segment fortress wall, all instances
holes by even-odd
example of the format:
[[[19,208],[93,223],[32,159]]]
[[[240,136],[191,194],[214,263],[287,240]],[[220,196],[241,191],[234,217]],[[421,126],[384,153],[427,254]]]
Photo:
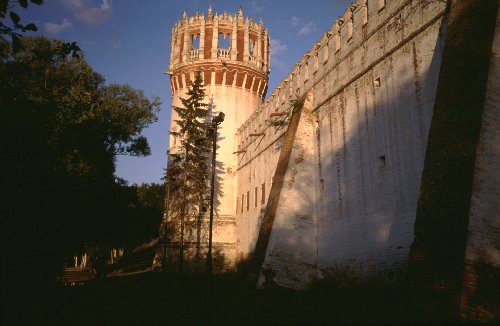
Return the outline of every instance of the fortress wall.
[[[466,319],[485,321],[499,320],[500,295],[497,290],[500,267],[500,248],[498,239],[499,201],[499,156],[498,137],[499,133],[498,72],[498,22],[499,0],[450,0],[447,18],[446,37],[432,121],[429,134],[416,217],[414,239],[409,258],[406,287],[410,306],[438,320],[452,320],[457,317],[460,309]]]
[[[499,5],[496,20],[496,31],[494,35],[486,91],[479,143],[477,148],[471,202],[465,258],[465,266],[464,289],[462,295],[462,312],[466,317],[485,321],[500,317],[498,293],[494,290],[500,277],[500,173],[498,169],[500,165],[500,7]]]
[[[274,130],[265,127],[265,122],[257,123],[256,121],[252,131],[256,134],[265,130],[265,136],[248,136],[249,132],[245,134],[245,136],[254,138],[252,143],[246,147],[238,147],[239,151],[244,149],[247,151],[237,154],[239,163],[243,162],[244,165],[239,164],[237,174],[238,179],[236,197],[236,221],[237,247],[242,254],[247,254],[253,252],[259,229],[261,219],[267,204],[276,165],[278,159],[282,141],[277,139],[282,139],[283,130],[281,130],[275,134]],[[253,160],[246,160],[245,157],[253,157]],[[266,153],[259,155],[258,153],[263,151]]]
[[[439,71],[442,42],[438,35],[441,25],[439,20],[373,66],[364,74],[350,82],[334,96],[318,108],[314,115],[318,125],[315,137],[318,166],[317,178],[321,187],[318,191],[318,267],[321,272],[320,277],[339,277],[339,272],[343,273],[342,277],[364,277],[378,275],[394,280],[396,270],[405,264],[411,243],[428,131],[430,124]],[[320,82],[318,89],[329,89]],[[345,70],[352,69],[347,61]],[[314,92],[319,97],[324,94]]]
[[[253,257],[255,265],[262,265],[258,286],[265,286],[269,283],[296,288],[304,288],[317,278],[318,229],[315,214],[316,204],[318,200],[317,194],[318,183],[314,175],[317,169],[314,144],[311,140],[314,134],[315,122],[311,113],[313,98],[313,94],[309,93],[303,99],[300,106],[295,107],[286,132],[277,165],[268,205],[264,214]]]
[[[318,214],[318,267],[326,277],[338,277],[341,271],[345,277],[353,277],[380,274],[388,279],[396,277],[394,267],[400,268],[405,264],[412,240],[413,227],[428,134],[439,72],[442,44],[440,29],[444,6],[434,2],[434,7],[424,6],[422,2],[390,1],[391,7],[384,8],[377,17],[384,26],[370,25],[370,15],[367,23],[368,37],[363,45],[355,49],[344,59],[337,62],[330,73],[315,86],[316,118],[319,126],[316,139],[319,143],[321,170],[319,174],[324,194],[336,194],[327,198],[320,195]],[[338,53],[342,55],[342,47]]]
[[[238,250],[245,255],[252,252],[265,206],[254,207],[255,188],[271,182],[276,165],[282,129],[269,126],[271,113],[291,111],[289,100],[303,96],[307,92],[313,93],[313,104],[309,114],[302,117],[314,121],[314,127],[308,136],[303,133],[299,141],[314,149],[309,161],[302,163],[316,168],[309,175],[310,181],[280,198],[289,203],[298,202],[307,197],[313,204],[309,217],[312,221],[303,232],[317,234],[316,257],[309,267],[317,272],[318,278],[369,277],[376,275],[392,280],[396,275],[394,270],[405,264],[412,239],[413,225],[428,132],[433,107],[441,56],[442,40],[440,32],[445,5],[438,1],[386,1],[385,7],[379,9],[379,1],[358,1],[343,14],[294,68],[288,77],[281,82],[268,99],[238,130],[238,150],[246,152],[238,154],[237,199],[246,206],[246,196],[250,195],[250,209],[241,213],[241,205],[236,216]],[[277,283],[300,287],[310,281],[311,273],[299,273],[284,267],[298,263],[295,257],[276,258],[271,248],[288,246],[290,253],[296,248],[291,244],[296,240],[293,206],[286,210],[278,211],[269,246],[265,266]],[[288,170],[302,169],[292,159]],[[262,132],[266,135],[256,137],[249,134]]]

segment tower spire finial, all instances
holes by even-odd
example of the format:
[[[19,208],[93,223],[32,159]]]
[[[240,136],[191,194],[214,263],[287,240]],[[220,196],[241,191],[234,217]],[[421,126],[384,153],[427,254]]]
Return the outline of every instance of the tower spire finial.
[[[211,4],[208,9],[208,19],[211,20],[213,16],[213,14],[212,9]]]

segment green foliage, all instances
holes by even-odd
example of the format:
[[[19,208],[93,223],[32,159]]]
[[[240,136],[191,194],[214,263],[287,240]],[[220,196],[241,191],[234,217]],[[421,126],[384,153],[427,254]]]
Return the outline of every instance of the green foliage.
[[[112,233],[116,244],[124,246],[132,246],[146,242],[157,235],[158,229],[160,225],[164,209],[163,205],[164,201],[165,189],[163,184],[152,183],[146,184],[117,187],[116,197],[114,200],[116,212],[120,217],[119,222],[115,226]]]
[[[159,102],[156,98],[151,102],[144,96],[142,90],[135,90],[127,85],[104,85],[104,79],[90,68],[84,60],[72,60],[59,53],[58,48],[63,42],[48,40],[44,38],[24,38],[20,50],[2,59],[2,101],[5,105],[3,112],[15,123],[27,122],[33,119],[40,119],[44,121],[43,131],[46,135],[48,150],[60,159],[56,168],[69,175],[89,176],[107,166],[110,178],[114,170],[114,158],[115,154],[148,155],[150,151],[147,141],[139,132],[149,124],[155,121]]]
[[[19,32],[23,32],[30,31],[36,32],[38,30],[37,26],[33,23],[29,23],[25,25],[20,23],[21,19],[17,13],[13,11],[9,11],[9,17],[12,23],[11,27],[3,22],[0,22],[0,35],[6,35],[11,37],[12,46],[14,51],[16,51],[19,49],[21,41],[20,40],[22,36]],[[4,19],[6,14],[9,10],[8,5],[8,1],[3,0],[0,5],[0,18]],[[25,9],[28,7],[28,0],[17,0],[20,6]],[[30,2],[40,6],[43,2],[43,0],[31,0]]]
[[[0,18],[5,18],[6,13],[9,12],[9,16],[13,25],[4,24],[6,23],[0,21],[0,35],[5,35],[10,37],[13,51],[16,52],[21,48],[21,38],[24,36],[18,32],[24,33],[28,31],[36,32],[38,28],[34,23],[30,23],[23,25],[20,23],[21,19],[17,13],[13,11],[9,11],[7,0],[0,0]],[[64,55],[71,55],[72,58],[79,59],[82,51],[75,41],[60,44],[59,49],[60,53]],[[22,8],[26,9],[29,1],[25,0],[12,1],[17,2]],[[43,0],[30,0],[31,3],[38,5],[43,4]]]
[[[164,193],[165,189],[163,184],[152,183],[150,184],[142,184],[138,186],[133,185],[136,189],[138,199],[143,207],[147,209],[153,209],[158,212],[162,212],[163,210]]]
[[[171,133],[180,139],[180,145],[177,150],[171,157],[165,177],[168,189],[167,218],[169,234],[165,234],[164,228],[159,232],[170,239],[176,233],[179,237],[180,248],[179,263],[179,272],[183,273],[183,259],[185,226],[194,227],[200,220],[206,206],[208,191],[208,173],[209,167],[207,162],[210,151],[209,130],[205,122],[208,117],[207,103],[203,103],[205,96],[201,75],[199,73],[187,93],[187,98],[181,98],[182,107],[173,108],[180,118],[176,121],[179,131]]]
[[[178,132],[172,132],[173,135],[180,138],[180,145],[178,149],[178,154],[174,157],[169,165],[170,171],[167,171],[167,182],[177,189],[177,204],[185,209],[182,214],[186,216],[198,215],[202,210],[203,202],[208,191],[208,175],[209,167],[207,163],[207,158],[210,152],[210,144],[207,125],[205,121],[208,115],[207,104],[203,102],[205,96],[202,79],[199,73],[187,93],[188,97],[181,100],[183,107],[174,107],[175,112],[179,115],[179,119],[175,121],[179,128]],[[179,175],[183,177],[179,180]]]
[[[63,41],[42,38],[22,37],[19,50],[13,51],[10,43],[0,36],[0,126],[3,132],[0,150],[3,158],[2,179],[9,188],[1,227],[7,234],[2,241],[18,244],[13,248],[12,259],[23,259],[17,264],[39,264],[39,275],[45,275],[42,271],[46,267],[51,274],[59,258],[71,253],[85,242],[108,244],[131,240],[126,235],[140,234],[126,231],[126,225],[139,229],[136,223],[124,223],[126,218],[133,219],[130,206],[124,194],[124,184],[114,176],[116,155],[148,155],[150,151],[146,138],[140,134],[142,129],[155,121],[159,104],[158,99],[148,100],[140,90],[136,90],[127,85],[105,85],[104,78],[93,70],[84,59],[77,60],[60,51]]]

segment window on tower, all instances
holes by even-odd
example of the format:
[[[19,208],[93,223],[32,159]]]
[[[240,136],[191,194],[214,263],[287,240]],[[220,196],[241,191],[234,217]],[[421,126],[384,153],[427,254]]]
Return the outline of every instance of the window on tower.
[[[249,39],[248,50],[249,48],[249,54],[252,55],[253,53],[254,44],[253,40]]]
[[[230,49],[230,40],[231,38],[229,33],[219,33],[218,44],[218,48],[221,49]]]
[[[218,50],[217,57],[221,59],[229,59],[230,57],[230,43],[231,37],[229,33],[219,33],[218,42]]]
[[[200,45],[200,34],[195,34],[197,35],[192,35],[191,38],[192,49],[199,49]]]

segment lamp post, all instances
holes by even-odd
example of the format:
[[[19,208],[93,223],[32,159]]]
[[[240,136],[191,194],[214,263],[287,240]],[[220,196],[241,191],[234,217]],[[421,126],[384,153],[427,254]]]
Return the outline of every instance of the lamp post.
[[[206,271],[208,275],[212,274],[212,234],[213,222],[214,200],[215,183],[216,161],[216,153],[217,131],[218,125],[224,121],[225,114],[223,112],[219,112],[218,116],[212,119],[211,128],[213,132],[212,164],[211,183],[210,204],[209,227],[209,241],[206,266]]]

